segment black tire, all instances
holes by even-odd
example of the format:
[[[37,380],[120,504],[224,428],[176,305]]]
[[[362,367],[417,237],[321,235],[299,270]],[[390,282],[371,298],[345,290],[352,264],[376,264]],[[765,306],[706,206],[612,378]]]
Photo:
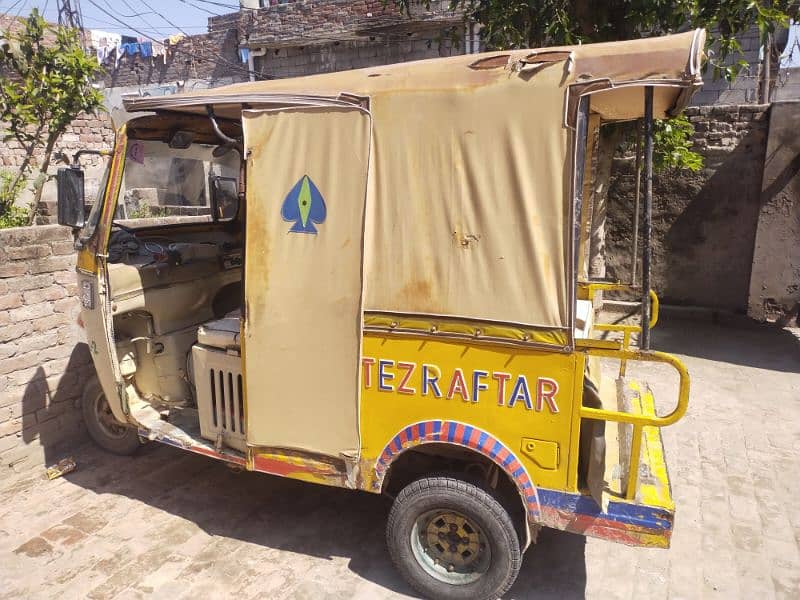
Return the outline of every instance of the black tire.
[[[449,600],[493,600],[506,593],[517,577],[521,564],[521,550],[516,529],[509,514],[495,497],[477,485],[450,477],[429,477],[412,482],[398,494],[390,511],[387,528],[387,541],[390,554],[396,567],[412,588],[427,598]],[[463,559],[469,564],[452,564]],[[478,553],[473,552],[477,541]]]
[[[92,378],[84,389],[82,397],[82,412],[85,424],[90,437],[101,448],[118,455],[130,455],[136,452],[141,445],[137,431],[132,427],[116,420],[110,410],[104,393],[97,378]]]

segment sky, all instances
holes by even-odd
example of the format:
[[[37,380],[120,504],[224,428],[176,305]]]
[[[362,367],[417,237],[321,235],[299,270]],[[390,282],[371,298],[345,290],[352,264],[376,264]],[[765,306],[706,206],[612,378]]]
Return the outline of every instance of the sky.
[[[79,3],[85,29],[96,29],[139,37],[134,28],[152,37],[160,39],[181,31],[190,35],[207,32],[207,19],[214,14],[225,14],[238,10],[238,0],[80,0]],[[44,15],[47,20],[55,23],[58,19],[58,0],[0,0],[0,13],[9,13],[13,15],[27,16],[34,7],[38,8]],[[76,0],[72,0],[73,7]]]

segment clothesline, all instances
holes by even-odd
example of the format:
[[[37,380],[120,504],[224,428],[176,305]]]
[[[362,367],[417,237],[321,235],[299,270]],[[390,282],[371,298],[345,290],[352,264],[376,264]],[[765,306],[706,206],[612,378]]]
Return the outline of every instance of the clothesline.
[[[141,37],[137,38],[99,30],[90,30],[91,45],[100,64],[104,64],[113,56],[116,69],[122,56],[133,56],[138,54],[142,58],[154,59],[161,56],[165,59],[169,55],[170,47],[180,42],[186,36],[182,34],[176,34],[168,36],[161,41],[154,41]]]

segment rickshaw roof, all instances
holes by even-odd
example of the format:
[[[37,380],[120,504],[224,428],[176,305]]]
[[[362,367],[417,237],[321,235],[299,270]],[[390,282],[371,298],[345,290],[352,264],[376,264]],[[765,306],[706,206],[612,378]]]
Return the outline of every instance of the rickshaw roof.
[[[490,52],[408,62],[294,78],[248,82],[169,96],[125,99],[125,108],[129,111],[168,110],[203,114],[206,105],[213,105],[221,117],[237,118],[243,103],[249,107],[260,106],[303,105],[348,94],[372,97],[379,95],[400,94],[416,91],[469,91],[509,77],[515,72],[524,77],[535,77],[540,70],[554,63],[563,63],[564,75],[555,85],[578,92],[607,90],[593,98],[592,111],[606,120],[627,120],[642,117],[641,92],[630,89],[644,85],[656,86],[654,105],[655,115],[660,118],[678,112],[686,106],[693,92],[702,82],[700,70],[706,31],[699,29],[679,34],[617,42]]]

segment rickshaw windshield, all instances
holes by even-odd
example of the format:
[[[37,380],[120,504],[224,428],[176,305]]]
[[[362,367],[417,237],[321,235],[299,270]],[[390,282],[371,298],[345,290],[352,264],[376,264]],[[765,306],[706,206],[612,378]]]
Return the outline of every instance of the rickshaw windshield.
[[[104,173],[98,187],[97,195],[91,209],[80,235],[80,240],[85,243],[92,237],[98,224],[104,203],[106,200],[105,196],[106,188],[111,168],[112,161],[109,159],[104,170]]]
[[[211,197],[213,182],[218,178],[232,183],[238,180],[240,156],[235,150],[215,151],[218,146],[205,144],[191,144],[184,148],[172,148],[169,144],[159,141],[130,139],[127,148],[124,173],[115,214],[115,222],[134,228],[152,224],[133,221],[150,217],[177,216],[199,216],[211,214]],[[216,220],[229,220],[236,215],[226,212],[224,205]]]

